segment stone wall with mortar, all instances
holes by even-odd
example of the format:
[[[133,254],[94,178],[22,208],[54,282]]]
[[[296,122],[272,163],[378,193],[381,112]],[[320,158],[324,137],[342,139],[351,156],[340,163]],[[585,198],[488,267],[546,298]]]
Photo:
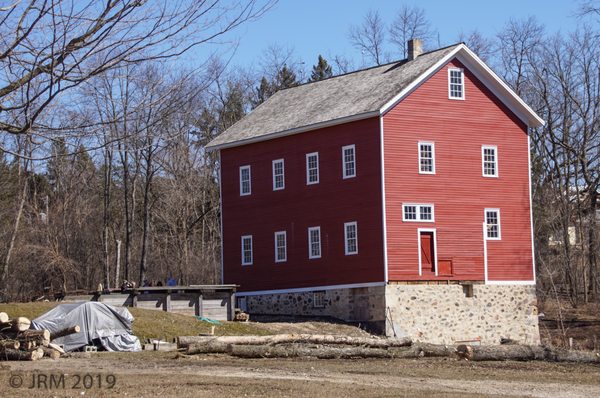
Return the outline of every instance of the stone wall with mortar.
[[[387,335],[410,336],[415,340],[440,344],[451,344],[459,341],[480,340],[482,344],[499,344],[501,338],[510,338],[526,344],[540,344],[535,286],[525,285],[473,285],[473,297],[467,297],[467,288],[460,285],[413,285],[391,284],[386,287],[386,305],[388,309],[386,325]]]
[[[377,286],[373,287],[351,288],[324,290],[318,290],[305,292],[270,294],[246,296],[246,309],[249,314],[262,315],[291,315],[314,316],[324,316],[336,318],[347,321],[358,322],[381,323],[382,330],[385,319],[385,286]],[[316,307],[313,301],[315,292],[320,292],[324,295],[322,307]]]

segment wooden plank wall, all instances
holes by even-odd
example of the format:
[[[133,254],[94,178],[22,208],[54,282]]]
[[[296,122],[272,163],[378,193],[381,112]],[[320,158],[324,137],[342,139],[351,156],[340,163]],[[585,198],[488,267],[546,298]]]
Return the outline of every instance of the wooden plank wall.
[[[427,279],[484,280],[483,232],[484,208],[500,208],[502,240],[488,242],[488,272],[490,280],[531,280],[533,276],[530,218],[527,128],[477,79],[465,68],[465,100],[452,100],[448,99],[448,67],[466,68],[455,59],[440,70],[384,116],[385,186],[388,236],[387,241],[390,280],[422,280]],[[455,274],[450,277],[418,276],[418,228],[436,228],[438,259],[451,259]],[[402,222],[402,203],[435,204],[435,222]],[[435,175],[427,175],[418,173],[418,141],[435,142]],[[499,178],[482,177],[481,145],[494,145],[498,147]]]

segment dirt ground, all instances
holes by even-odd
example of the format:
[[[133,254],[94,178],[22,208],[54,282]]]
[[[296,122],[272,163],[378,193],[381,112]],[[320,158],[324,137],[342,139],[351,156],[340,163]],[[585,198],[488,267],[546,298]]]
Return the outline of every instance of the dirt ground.
[[[401,397],[600,397],[600,366],[533,362],[481,362],[477,363],[447,359],[360,360],[264,359],[251,360],[212,355],[186,357],[176,353],[142,352],[138,353],[97,353],[88,358],[64,358],[54,361],[49,359],[33,362],[0,362],[0,396],[5,397],[46,397],[51,396],[90,397],[242,397]]]

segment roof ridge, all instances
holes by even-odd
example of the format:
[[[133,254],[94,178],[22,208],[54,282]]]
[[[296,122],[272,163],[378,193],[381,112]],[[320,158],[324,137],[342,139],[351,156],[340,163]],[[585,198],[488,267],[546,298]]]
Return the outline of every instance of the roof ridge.
[[[374,69],[378,68],[382,68],[394,64],[404,64],[408,62],[415,61],[413,60],[408,60],[408,58],[404,58],[399,60],[391,61],[384,64],[376,65],[336,75],[323,79],[315,81],[307,81],[294,86],[281,89],[276,92],[285,91],[291,89],[325,81],[341,77]],[[466,44],[463,42],[459,42],[449,45],[425,52],[419,55],[419,57],[421,56],[430,54],[463,44]]]

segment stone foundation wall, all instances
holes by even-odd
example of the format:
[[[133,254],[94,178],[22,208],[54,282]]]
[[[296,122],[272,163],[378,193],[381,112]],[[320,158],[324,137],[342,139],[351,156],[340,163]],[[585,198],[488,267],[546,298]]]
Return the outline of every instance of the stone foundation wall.
[[[411,285],[391,284],[386,287],[386,305],[388,309],[386,324],[386,335],[409,336],[415,340],[440,344],[451,344],[459,341],[480,340],[482,344],[499,344],[501,338],[511,338],[522,343],[535,345],[540,343],[535,286],[525,285],[473,285],[473,297],[467,297],[467,288],[460,285]]]
[[[345,321],[362,322],[385,322],[385,286],[380,286],[373,287],[320,290],[305,292],[246,296],[246,309],[249,314],[262,315],[284,315],[327,316],[337,318]],[[323,295],[322,306],[315,306],[314,298],[315,291]]]

